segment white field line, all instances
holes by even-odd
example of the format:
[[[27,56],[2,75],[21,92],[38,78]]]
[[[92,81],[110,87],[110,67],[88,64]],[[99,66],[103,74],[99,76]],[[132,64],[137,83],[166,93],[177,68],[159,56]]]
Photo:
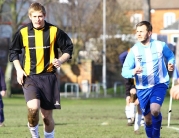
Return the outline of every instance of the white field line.
[[[168,128],[176,130],[179,130],[179,128],[177,127],[169,127],[171,126],[167,127]]]

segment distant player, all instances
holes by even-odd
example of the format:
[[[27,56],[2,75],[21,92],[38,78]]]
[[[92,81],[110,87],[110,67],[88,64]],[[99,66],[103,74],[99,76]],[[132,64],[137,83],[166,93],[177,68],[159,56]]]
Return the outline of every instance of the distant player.
[[[4,118],[4,109],[3,111],[4,105],[2,97],[5,96],[6,92],[6,86],[4,74],[2,68],[0,68],[0,127],[3,127],[4,125],[4,123],[3,123],[5,119]]]
[[[139,128],[142,123],[143,125],[144,120],[141,121],[142,117],[142,116],[138,100],[137,98],[135,85],[134,78],[128,78],[126,79],[125,77],[125,81],[126,97],[126,103],[125,112],[127,119],[128,124],[127,122],[127,124],[128,126],[132,126],[134,123],[134,129],[135,133],[138,133]],[[122,64],[123,64],[128,53],[128,51],[126,51],[122,52],[119,56],[119,59],[121,63]],[[136,105],[137,107],[137,112],[135,111],[136,109]]]

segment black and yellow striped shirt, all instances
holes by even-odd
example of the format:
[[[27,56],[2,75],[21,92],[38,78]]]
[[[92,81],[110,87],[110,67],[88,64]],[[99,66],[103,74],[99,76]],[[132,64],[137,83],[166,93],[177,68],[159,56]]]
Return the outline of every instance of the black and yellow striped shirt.
[[[22,67],[23,68],[27,75],[37,74],[45,72],[54,72],[55,70],[51,63],[54,58],[58,58],[59,56],[58,48],[60,48],[61,52],[70,54],[70,56],[72,55],[73,47],[73,45],[70,38],[69,38],[67,34],[57,27],[49,23],[45,22],[45,24],[44,28],[38,30],[34,28],[33,27],[32,23],[30,23],[20,28],[16,33],[9,49],[9,58],[10,62],[17,60],[17,59],[21,61]],[[19,57],[19,53],[20,54],[23,53],[22,56]]]

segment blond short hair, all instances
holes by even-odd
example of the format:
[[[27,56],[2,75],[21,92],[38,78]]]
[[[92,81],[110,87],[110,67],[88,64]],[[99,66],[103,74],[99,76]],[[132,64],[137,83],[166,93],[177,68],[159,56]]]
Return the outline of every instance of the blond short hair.
[[[40,3],[36,2],[34,3],[32,3],[29,8],[28,11],[28,15],[32,15],[30,14],[35,11],[39,11],[43,13],[44,17],[46,15],[46,11],[44,7],[44,5],[43,7]]]

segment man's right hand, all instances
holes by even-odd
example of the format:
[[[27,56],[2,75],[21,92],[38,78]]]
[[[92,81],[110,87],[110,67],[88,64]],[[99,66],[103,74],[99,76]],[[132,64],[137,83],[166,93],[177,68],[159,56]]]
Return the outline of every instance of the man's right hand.
[[[17,75],[17,82],[21,85],[23,85],[24,82],[23,81],[24,76],[27,76],[25,72],[23,71],[25,70],[20,69],[22,70],[18,70],[16,71]]]
[[[142,73],[142,67],[140,66],[136,66],[138,67],[134,68],[134,74],[138,74]]]
[[[26,76],[27,76],[23,69],[22,68],[20,64],[19,60],[14,60],[13,63],[15,67],[17,76],[17,82],[21,85],[23,85],[24,81],[23,83],[23,77]]]

